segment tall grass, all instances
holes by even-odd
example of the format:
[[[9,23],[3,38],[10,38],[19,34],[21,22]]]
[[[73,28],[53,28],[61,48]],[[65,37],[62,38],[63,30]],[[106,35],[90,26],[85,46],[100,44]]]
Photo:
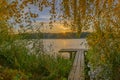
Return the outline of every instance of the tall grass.
[[[22,44],[13,43],[12,44],[6,47],[7,48],[2,48],[0,54],[0,64],[2,67],[1,69],[0,67],[1,73],[0,72],[0,77],[2,80],[6,80],[5,75],[9,75],[8,78],[8,79],[12,80],[14,79],[10,77],[12,76],[14,77],[21,74],[22,74],[21,76],[26,78],[23,79],[28,80],[67,80],[68,74],[70,70],[71,64],[72,66],[72,61],[63,58],[58,56],[56,57],[50,55],[43,53],[45,54],[37,54],[39,55],[33,54],[29,54],[28,48],[27,50],[25,46],[25,45],[21,43]],[[24,78],[19,77],[19,80],[21,80]],[[6,72],[6,68],[7,70],[9,72]],[[2,69],[4,70],[1,70]]]

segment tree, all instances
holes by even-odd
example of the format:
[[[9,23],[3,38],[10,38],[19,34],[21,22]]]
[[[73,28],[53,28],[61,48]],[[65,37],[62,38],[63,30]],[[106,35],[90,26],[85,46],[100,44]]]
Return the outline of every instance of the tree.
[[[119,68],[120,70],[120,39],[119,41],[120,35],[120,13],[119,15],[120,9],[120,1],[118,0],[81,0],[63,0],[63,11],[64,15],[72,20],[73,20],[74,27],[77,27],[78,33],[84,27],[93,27],[94,30],[88,38],[88,43],[92,52],[91,51],[90,58],[90,62],[96,70],[99,67],[101,67],[101,74],[100,72],[96,78],[97,80],[101,78],[101,79],[106,80],[107,78],[111,80],[117,80],[119,79],[119,75],[115,75],[120,73]],[[75,26],[76,25],[78,26]]]

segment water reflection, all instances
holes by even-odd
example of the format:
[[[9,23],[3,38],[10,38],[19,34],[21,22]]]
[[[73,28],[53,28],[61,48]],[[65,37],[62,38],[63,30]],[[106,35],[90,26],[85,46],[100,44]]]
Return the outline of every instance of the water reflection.
[[[57,52],[61,49],[65,49],[69,48],[76,49],[83,49],[88,48],[88,47],[87,43],[85,39],[40,39],[42,40],[38,39],[33,39],[31,40],[25,40],[23,41],[26,45],[27,43],[27,47],[30,51],[30,53],[35,53],[40,54],[42,51],[42,53],[51,54],[55,54],[53,55],[60,54]],[[66,52],[65,54],[67,54]],[[62,55],[64,55],[63,53]]]
[[[71,48],[78,49],[83,49],[88,48],[88,47],[87,43],[85,39],[43,39],[43,43],[45,52],[54,53],[59,53],[57,52],[61,49]]]

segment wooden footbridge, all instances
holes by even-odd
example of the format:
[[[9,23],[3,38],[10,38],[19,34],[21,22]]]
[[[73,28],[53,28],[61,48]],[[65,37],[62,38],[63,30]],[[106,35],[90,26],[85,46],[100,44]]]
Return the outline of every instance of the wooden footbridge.
[[[84,60],[84,54],[87,51],[87,49],[61,49],[59,52],[69,52],[70,53],[70,58],[74,58],[74,62],[73,62],[73,65],[68,77],[68,80],[85,80],[85,76],[84,76],[84,68],[85,68],[84,66],[85,66],[85,63],[84,62],[86,61]],[[76,55],[75,54],[76,54]],[[75,55],[75,56],[74,55]]]

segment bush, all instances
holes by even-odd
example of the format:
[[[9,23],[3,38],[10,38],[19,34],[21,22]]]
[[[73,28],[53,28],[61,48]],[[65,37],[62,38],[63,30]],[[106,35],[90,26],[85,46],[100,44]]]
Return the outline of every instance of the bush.
[[[89,61],[91,65],[91,70],[92,68],[93,72],[97,72],[95,74],[95,78],[98,80],[98,79],[107,80],[105,79],[112,80],[118,80],[120,79],[119,75],[120,77],[119,73],[120,75],[120,41],[119,37],[118,32],[111,32],[105,31],[101,31],[101,33],[95,32],[93,32],[90,36],[89,35],[88,42],[90,46],[90,50],[87,52],[89,52],[87,58],[88,56]]]
[[[72,62],[66,59],[64,59],[60,57],[59,56],[55,58],[54,56],[46,55],[39,55],[38,58],[38,62],[39,60],[38,64],[39,64],[37,68],[36,69],[38,70],[33,71],[33,75],[39,75],[40,76],[39,79],[37,79],[35,79],[39,77],[33,76],[32,80],[33,79],[34,80],[38,80],[40,79],[41,80],[62,80],[66,78],[67,80],[68,74],[69,73],[72,63]]]
[[[8,69],[10,68],[5,68],[1,67],[0,70],[0,80],[28,80],[28,76],[22,72],[18,70]]]
[[[35,54],[28,54],[28,50],[24,47],[26,46],[22,44],[23,45],[17,44],[19,43],[15,44],[14,43],[10,45],[8,46],[10,47],[2,48],[0,55],[1,59],[0,57],[0,65],[5,66],[3,67],[8,67],[10,69],[13,69],[12,73],[18,74],[16,72],[20,71],[24,71],[26,75],[27,74],[31,74],[28,77],[29,79],[34,80],[61,80],[66,78],[67,80],[68,74],[69,73],[72,63],[72,61],[67,60],[69,59],[64,59],[60,57],[59,56],[55,58],[54,56],[48,55],[43,55],[46,53],[37,55]],[[4,77],[7,73],[9,76],[9,69],[8,71],[8,72],[3,72],[4,74],[3,73]]]

